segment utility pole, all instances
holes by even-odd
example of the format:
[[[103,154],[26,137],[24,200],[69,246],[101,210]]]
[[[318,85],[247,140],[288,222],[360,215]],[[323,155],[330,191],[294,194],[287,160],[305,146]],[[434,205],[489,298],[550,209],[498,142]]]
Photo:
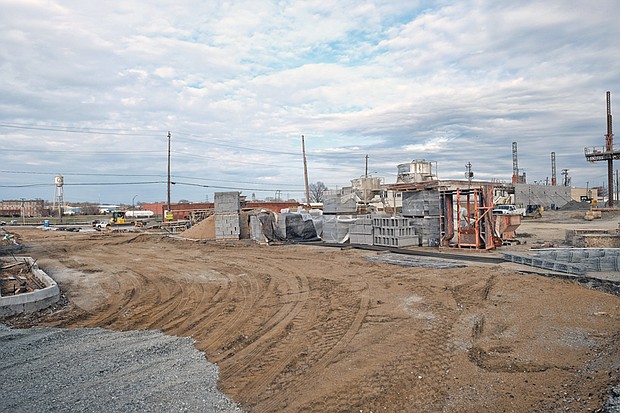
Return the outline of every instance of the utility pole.
[[[307,166],[305,147],[304,135],[301,135],[302,147],[303,158],[304,168],[305,190],[306,192],[306,202],[309,208],[310,206],[310,196],[308,179]]]
[[[167,166],[167,208],[169,214],[171,210],[171,177],[170,179],[171,173],[171,134],[169,130],[167,135],[168,139]],[[166,221],[166,219],[164,216],[164,221]]]
[[[568,177],[568,173],[569,169],[563,169],[561,173],[564,176],[563,181],[563,186],[570,186],[570,178]]]
[[[616,168],[616,201],[619,201],[620,200],[620,196],[618,196],[618,183],[619,185],[618,178],[618,171]]]
[[[552,171],[551,184],[552,186],[556,186],[557,185],[556,174],[556,159],[555,152],[551,152],[551,157]]]
[[[472,188],[471,187],[471,181],[473,177],[472,166],[470,162],[469,162],[465,165],[467,170],[467,171],[465,174],[466,177],[468,181],[468,189]]]

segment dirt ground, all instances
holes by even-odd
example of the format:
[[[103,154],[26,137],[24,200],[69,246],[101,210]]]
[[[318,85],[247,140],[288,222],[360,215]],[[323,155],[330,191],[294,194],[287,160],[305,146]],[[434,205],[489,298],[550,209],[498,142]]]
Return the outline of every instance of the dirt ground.
[[[15,326],[100,327],[116,330],[157,329],[171,335],[194,337],[198,349],[220,368],[220,389],[250,412],[510,412],[595,411],[603,407],[611,387],[620,383],[620,298],[567,281],[538,275],[536,269],[510,263],[494,264],[464,262],[468,267],[443,269],[400,266],[368,260],[379,252],[301,245],[264,246],[246,242],[193,242],[161,236],[130,233],[69,233],[26,228],[14,230],[29,254],[58,282],[69,303],[39,315],[5,320]],[[548,213],[540,220],[525,222],[518,231],[528,243],[513,248],[521,250],[546,242],[562,242],[566,228],[618,228],[616,216],[590,222],[581,220],[582,212]]]

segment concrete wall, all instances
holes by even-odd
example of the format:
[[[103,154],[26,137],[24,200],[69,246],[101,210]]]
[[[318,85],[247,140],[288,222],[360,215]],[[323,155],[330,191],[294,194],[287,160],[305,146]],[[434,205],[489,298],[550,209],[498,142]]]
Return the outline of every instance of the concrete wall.
[[[32,258],[28,257],[15,257],[19,260],[23,260],[29,263],[32,267],[33,275],[43,283],[46,287],[42,289],[27,293],[4,297],[0,297],[0,316],[5,316],[23,313],[31,313],[45,308],[59,300],[60,296],[60,291],[56,282],[43,271],[39,268]]]
[[[531,204],[537,204],[542,206],[546,209],[550,208],[552,204],[559,208],[563,206],[572,200],[571,193],[571,188],[566,186],[537,185],[521,184],[515,184],[515,204],[524,207]]]

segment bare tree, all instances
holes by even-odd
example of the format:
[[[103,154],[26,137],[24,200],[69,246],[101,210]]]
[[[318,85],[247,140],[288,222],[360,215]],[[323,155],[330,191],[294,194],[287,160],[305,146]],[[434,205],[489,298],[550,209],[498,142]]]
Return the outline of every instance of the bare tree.
[[[309,184],[310,199],[309,202],[314,202],[318,203],[323,202],[324,198],[324,192],[328,189],[323,182],[319,181],[315,182],[317,183],[313,183]]]

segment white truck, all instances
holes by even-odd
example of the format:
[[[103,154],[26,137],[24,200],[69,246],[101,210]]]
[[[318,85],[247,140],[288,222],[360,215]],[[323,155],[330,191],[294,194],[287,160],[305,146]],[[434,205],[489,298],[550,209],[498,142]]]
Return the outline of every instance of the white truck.
[[[496,205],[494,209],[492,211],[493,214],[498,215],[523,215],[524,211],[520,211],[515,205]]]

